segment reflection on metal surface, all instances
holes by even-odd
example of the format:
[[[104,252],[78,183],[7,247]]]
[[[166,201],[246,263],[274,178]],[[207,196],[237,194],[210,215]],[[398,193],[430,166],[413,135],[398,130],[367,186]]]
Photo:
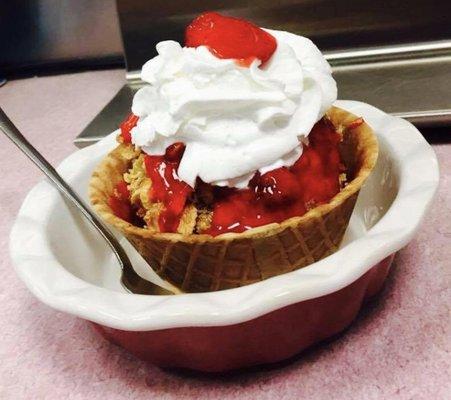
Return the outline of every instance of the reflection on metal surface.
[[[9,1],[0,1],[0,71],[7,73],[16,73],[20,70],[36,69],[70,63],[80,66],[122,61],[123,53],[114,0],[43,0]]]
[[[447,126],[451,125],[451,109],[443,110],[429,110],[412,112],[396,113],[392,113],[392,115],[397,117],[404,118],[408,120],[414,124],[419,127],[432,127]]]
[[[84,147],[97,141],[118,128],[120,123],[130,111],[133,96],[136,91],[131,85],[124,85],[114,97],[74,141],[78,147]]]
[[[441,55],[451,55],[451,40],[438,41],[421,43],[412,43],[393,46],[387,46],[373,47],[365,49],[351,49],[334,52],[325,52],[325,57],[332,66],[336,66],[363,63],[413,59],[432,57],[437,57]]]
[[[451,124],[451,56],[446,57],[432,58],[414,60],[374,63],[338,67],[334,68],[334,76],[337,81],[339,92],[339,98],[363,101],[396,115],[405,118],[418,125],[438,124]]]

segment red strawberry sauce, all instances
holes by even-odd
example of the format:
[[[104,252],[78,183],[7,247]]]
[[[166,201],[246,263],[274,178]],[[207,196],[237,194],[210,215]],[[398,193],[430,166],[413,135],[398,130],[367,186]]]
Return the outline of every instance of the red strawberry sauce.
[[[273,170],[261,175],[257,172],[251,180],[247,189],[241,189],[210,187],[213,194],[212,210],[213,214],[212,225],[206,233],[214,236],[228,232],[242,232],[251,228],[275,222],[281,222],[291,217],[300,216],[314,206],[326,203],[340,191],[339,176],[344,170],[339,153],[340,136],[328,120],[322,119],[313,128],[309,136],[309,145],[304,145],[302,155],[294,165],[288,168],[284,167]],[[175,143],[167,148],[166,153],[161,156],[145,155],[145,166],[147,174],[153,183],[149,195],[151,201],[163,203],[164,207],[159,217],[159,227],[161,232],[176,232],[184,209],[190,197],[193,193],[193,189],[178,177],[177,172],[185,147],[182,143]],[[131,222],[133,219],[133,211],[129,201],[129,195],[125,182],[121,182],[116,186],[115,195],[111,196],[109,204],[116,216]],[[203,187],[210,186],[202,182]]]
[[[213,207],[213,221],[207,233],[214,236],[227,232],[242,232],[251,228],[275,222],[281,222],[289,218],[302,215],[311,208],[322,203],[326,203],[340,191],[339,176],[343,171],[338,148],[340,141],[340,136],[335,130],[331,123],[322,118],[314,127],[309,136],[309,145],[303,147],[303,153],[296,163],[290,168],[282,167],[261,175],[257,173],[250,182],[248,189],[241,190],[222,188],[215,192],[215,199]]]
[[[190,25],[186,28],[185,35],[185,46],[190,47],[207,46],[213,54],[219,58],[226,59],[235,59],[241,66],[249,66],[256,57],[264,63],[270,58],[276,49],[277,43],[274,37],[259,27],[245,20],[237,18],[223,16],[215,12],[206,12],[193,20]]]
[[[165,155],[161,156],[154,156],[146,155],[144,160],[147,174],[151,180],[152,184],[149,195],[152,202],[162,202],[164,205],[164,209],[159,215],[159,228],[161,232],[176,232],[188,198],[193,191],[191,187],[180,179],[177,174],[178,167],[184,151],[185,147],[182,143],[175,143],[166,149]]]

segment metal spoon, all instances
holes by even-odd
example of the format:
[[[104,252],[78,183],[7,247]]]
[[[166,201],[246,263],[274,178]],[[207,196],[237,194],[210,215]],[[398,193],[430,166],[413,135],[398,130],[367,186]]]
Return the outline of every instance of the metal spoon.
[[[87,206],[71,188],[68,184],[56,171],[52,166],[26,139],[8,117],[0,107],[0,129],[24,154],[28,156],[39,169],[49,178],[51,183],[58,189],[60,193],[68,199],[96,229],[111,248],[115,255],[122,269],[122,276],[121,281],[124,287],[133,293],[155,295],[172,295],[174,293],[140,277],[134,270],[130,261],[126,253],[112,233]]]

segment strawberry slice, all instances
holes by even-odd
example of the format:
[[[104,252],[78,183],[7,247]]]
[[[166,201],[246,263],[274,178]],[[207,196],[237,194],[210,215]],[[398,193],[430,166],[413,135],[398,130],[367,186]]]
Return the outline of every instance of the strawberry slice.
[[[256,195],[269,205],[279,205],[296,199],[300,192],[299,185],[296,175],[292,173],[287,167],[282,167],[263,174],[259,179],[259,181],[255,189]]]

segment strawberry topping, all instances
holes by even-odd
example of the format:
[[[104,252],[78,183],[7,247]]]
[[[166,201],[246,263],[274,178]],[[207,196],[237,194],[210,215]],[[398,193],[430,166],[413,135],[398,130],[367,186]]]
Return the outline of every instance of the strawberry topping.
[[[228,188],[223,188],[214,191],[212,224],[206,233],[215,236],[222,233],[231,232],[242,232],[251,228],[275,222],[281,222],[289,218],[302,215],[315,206],[329,202],[340,190],[340,183],[339,176],[343,171],[338,148],[341,139],[331,123],[322,118],[314,127],[309,135],[309,145],[303,147],[303,153],[296,163],[290,168],[282,167],[268,172],[262,175],[257,173],[249,183],[249,188],[240,190]]]
[[[136,126],[139,119],[140,118],[132,113],[127,116],[127,117],[120,125],[121,135],[124,143],[131,143],[131,130]]]
[[[267,61],[272,55],[276,49],[277,43],[273,36],[259,27],[245,20],[237,18],[224,16],[214,12],[207,12],[194,19],[186,29],[185,34],[185,43],[187,47],[207,46],[213,54],[219,58],[226,59],[236,59],[239,65],[248,67],[254,59],[259,59],[263,63]]]
[[[175,143],[166,149],[165,155],[161,156],[156,156],[146,155],[144,160],[147,174],[151,180],[152,184],[149,195],[152,202],[163,202],[164,208],[159,215],[158,225],[161,232],[176,232],[188,197],[192,192],[192,188],[178,177],[177,172],[185,147],[182,143]]]

